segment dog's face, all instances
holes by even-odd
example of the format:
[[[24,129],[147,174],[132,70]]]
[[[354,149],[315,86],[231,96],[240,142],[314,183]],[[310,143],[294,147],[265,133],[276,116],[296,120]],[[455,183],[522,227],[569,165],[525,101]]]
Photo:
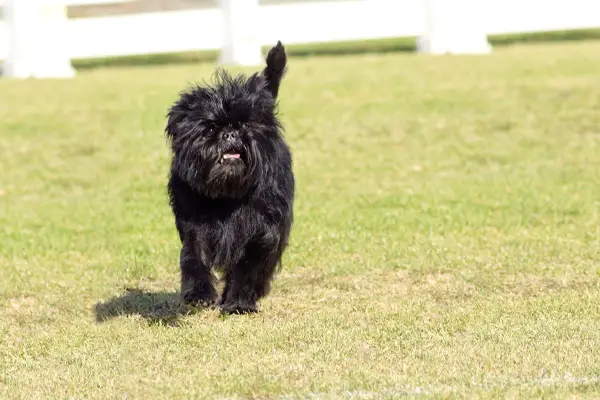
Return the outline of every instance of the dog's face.
[[[249,77],[240,76],[232,77],[224,71],[219,71],[216,82],[209,86],[198,86],[180,96],[179,100],[170,109],[166,132],[171,141],[173,153],[173,167],[178,175],[194,188],[213,198],[241,198],[258,184],[269,166],[280,136],[280,125],[276,116],[276,99],[280,80],[285,70],[286,58],[283,46],[279,43],[269,53],[265,70],[260,74],[254,74]]]
[[[179,176],[209,197],[240,198],[260,179],[262,168],[270,153],[272,144],[279,136],[279,126],[275,114],[275,102],[272,96],[267,92],[264,78],[257,75],[247,78],[239,77],[233,78],[221,71],[215,85],[208,87],[197,87],[190,92],[183,94],[172,112],[168,131],[172,133],[172,147],[174,151],[174,164]]]

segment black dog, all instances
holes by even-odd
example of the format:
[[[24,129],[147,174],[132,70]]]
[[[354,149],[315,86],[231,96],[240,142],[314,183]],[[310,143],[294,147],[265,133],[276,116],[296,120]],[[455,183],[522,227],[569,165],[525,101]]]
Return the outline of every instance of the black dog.
[[[218,299],[212,267],[223,273],[225,285],[219,304],[222,313],[244,313],[257,311],[257,300],[269,293],[271,280],[281,263],[281,257],[287,245],[293,218],[293,206],[295,185],[290,151],[282,136],[282,127],[277,118],[277,99],[280,82],[286,70],[287,57],[283,45],[279,42],[268,52],[265,70],[248,76],[240,75],[233,77],[220,69],[217,74],[217,82],[213,85],[198,85],[183,93],[170,109],[165,133],[170,140],[173,154],[168,188],[171,206],[182,245],[180,257],[181,279],[181,294],[185,302],[205,306],[214,305]]]

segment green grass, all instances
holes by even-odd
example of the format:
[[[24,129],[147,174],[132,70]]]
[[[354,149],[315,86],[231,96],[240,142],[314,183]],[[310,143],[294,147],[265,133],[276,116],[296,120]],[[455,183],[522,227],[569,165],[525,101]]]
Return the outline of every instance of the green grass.
[[[85,70],[72,81],[0,81],[0,399],[76,398],[307,398],[395,398],[403,395],[470,398],[599,398],[600,386],[600,42],[575,42],[566,44],[520,45],[498,49],[490,56],[434,57],[398,53],[293,58],[281,94],[282,117],[293,152],[297,184],[296,221],[283,269],[257,315],[222,317],[215,311],[189,311],[178,302],[178,240],[165,192],[169,153],[162,132],[167,108],[188,81],[209,77],[212,63]]]

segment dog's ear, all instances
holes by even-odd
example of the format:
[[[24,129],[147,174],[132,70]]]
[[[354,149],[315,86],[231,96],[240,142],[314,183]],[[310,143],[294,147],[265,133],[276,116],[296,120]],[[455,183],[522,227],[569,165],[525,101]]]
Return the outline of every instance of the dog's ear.
[[[172,106],[169,110],[167,114],[167,123],[165,127],[165,134],[169,139],[173,140],[177,136],[178,126],[181,121],[183,117],[180,112],[176,110],[176,106]]]
[[[194,128],[194,124],[190,117],[194,110],[200,109],[201,97],[203,93],[202,89],[197,85],[192,85],[188,90],[183,90],[179,93],[179,97],[171,106],[168,110],[167,116],[167,122],[165,128],[165,133],[167,137],[173,141],[177,141],[183,133],[188,132]]]
[[[183,129],[182,125],[185,124],[189,111],[189,106],[181,99],[173,104],[168,111],[167,116],[167,123],[165,129],[165,135],[172,141],[176,141],[180,135],[180,133]]]
[[[277,98],[278,93],[281,80],[287,69],[287,57],[284,46],[279,40],[276,45],[270,49],[266,58],[266,66],[263,71],[263,75],[267,82],[267,89],[272,94],[273,98]]]

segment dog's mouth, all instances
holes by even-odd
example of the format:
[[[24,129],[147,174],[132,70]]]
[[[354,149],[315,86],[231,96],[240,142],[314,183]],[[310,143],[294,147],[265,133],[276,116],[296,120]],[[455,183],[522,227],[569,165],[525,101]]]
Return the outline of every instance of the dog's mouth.
[[[231,140],[225,142],[221,144],[220,149],[220,157],[218,161],[219,164],[230,165],[236,165],[241,163],[245,161],[245,156],[244,147],[241,141],[237,140]]]
[[[222,159],[225,160],[232,160],[241,158],[239,153],[225,153],[227,154],[223,154]]]
[[[236,163],[242,161],[242,156],[240,152],[237,152],[232,151],[228,152],[224,152],[219,161],[220,164],[227,164]]]

